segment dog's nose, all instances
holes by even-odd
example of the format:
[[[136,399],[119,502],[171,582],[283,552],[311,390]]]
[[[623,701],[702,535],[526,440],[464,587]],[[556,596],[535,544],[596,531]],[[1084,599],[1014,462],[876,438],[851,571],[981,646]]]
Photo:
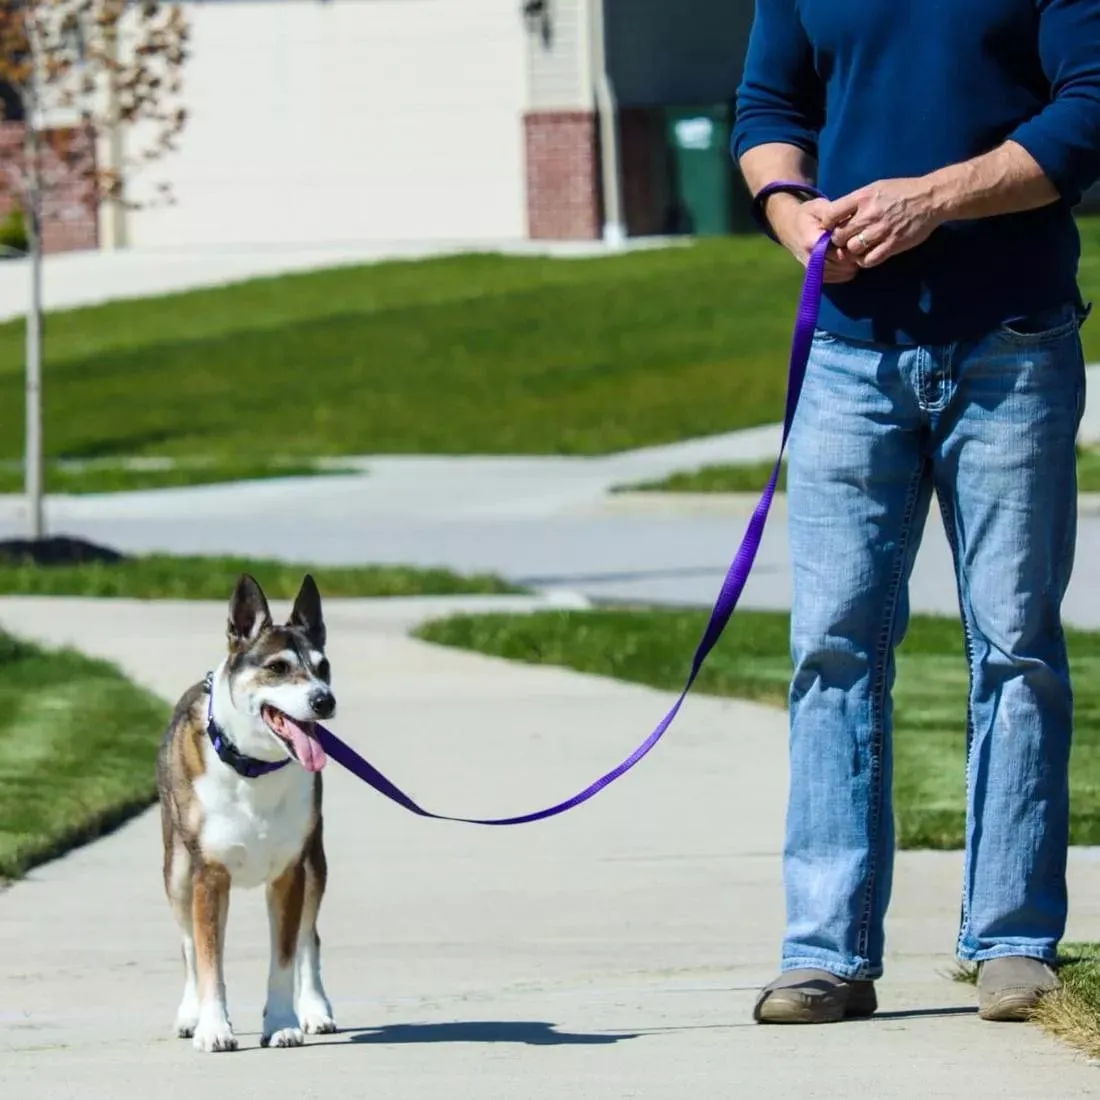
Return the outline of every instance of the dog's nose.
[[[335,698],[330,690],[322,688],[312,691],[309,696],[309,704],[316,715],[321,718],[331,717],[335,709]]]

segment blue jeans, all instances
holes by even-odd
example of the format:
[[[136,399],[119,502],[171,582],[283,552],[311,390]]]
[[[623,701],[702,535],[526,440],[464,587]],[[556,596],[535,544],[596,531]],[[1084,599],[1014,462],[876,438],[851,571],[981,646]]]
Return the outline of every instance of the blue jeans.
[[[790,788],[784,861],[787,914],[782,969],[815,967],[849,978],[874,979],[881,975],[894,850],[891,737],[895,647],[905,634],[909,612],[907,585],[934,489],[953,552],[969,672],[966,853],[958,956],[973,962],[1012,954],[1052,960],[1064,931],[1067,907],[1068,777],[1073,701],[1060,608],[1072,571],[1076,531],[1076,435],[1085,399],[1079,306],[1073,304],[995,331],[978,341],[945,346],[904,348],[854,343],[818,332],[790,441],[788,483],[793,589],[791,643],[794,668],[790,692]]]

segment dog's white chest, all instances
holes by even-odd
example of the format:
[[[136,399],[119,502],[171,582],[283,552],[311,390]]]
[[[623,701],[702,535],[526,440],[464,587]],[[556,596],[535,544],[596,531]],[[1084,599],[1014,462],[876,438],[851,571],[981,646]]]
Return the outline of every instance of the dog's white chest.
[[[256,779],[244,780],[209,752],[207,772],[195,781],[194,788],[203,813],[200,844],[206,858],[224,865],[230,873],[233,885],[250,888],[274,881],[301,854],[311,823],[313,811],[313,776],[293,764],[277,772]]]

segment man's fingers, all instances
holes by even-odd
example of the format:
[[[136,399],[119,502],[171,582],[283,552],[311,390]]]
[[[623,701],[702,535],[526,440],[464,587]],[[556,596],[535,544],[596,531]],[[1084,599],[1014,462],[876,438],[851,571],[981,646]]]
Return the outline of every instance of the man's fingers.
[[[860,271],[859,265],[852,258],[845,255],[837,256],[831,250],[826,259],[824,277],[825,283],[841,283],[849,281]]]
[[[860,267],[865,268],[875,267],[891,257],[895,253],[896,245],[892,238],[871,248],[866,254],[859,258],[858,263]]]
[[[858,275],[860,269],[854,266],[850,267],[845,266],[841,267],[834,266],[832,267],[827,266],[824,273],[824,282],[827,284],[845,283],[850,281]]]
[[[876,231],[877,227],[858,218],[854,218],[847,223],[837,228],[833,234],[833,241],[837,247],[849,252],[854,256],[866,253],[878,243],[884,235],[880,230]]]
[[[826,270],[833,271],[855,272],[859,269],[859,265],[853,260],[826,260]]]
[[[858,211],[862,196],[858,190],[830,203],[820,211],[819,216],[823,228],[831,231],[849,219]]]

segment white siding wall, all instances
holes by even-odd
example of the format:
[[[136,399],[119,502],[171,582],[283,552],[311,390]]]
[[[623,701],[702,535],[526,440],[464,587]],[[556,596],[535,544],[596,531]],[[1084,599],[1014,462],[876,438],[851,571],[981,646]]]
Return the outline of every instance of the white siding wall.
[[[594,0],[552,0],[550,7],[552,33],[548,44],[538,32],[529,34],[528,47],[529,85],[528,106],[532,110],[591,109],[593,100],[590,73],[588,4]]]
[[[144,171],[142,180],[170,179],[177,205],[129,214],[129,243],[136,246],[517,238],[525,233],[522,115],[526,96],[525,29],[516,3],[510,0],[214,0],[186,5],[192,28],[192,55],[185,74],[189,122],[178,154]]]

